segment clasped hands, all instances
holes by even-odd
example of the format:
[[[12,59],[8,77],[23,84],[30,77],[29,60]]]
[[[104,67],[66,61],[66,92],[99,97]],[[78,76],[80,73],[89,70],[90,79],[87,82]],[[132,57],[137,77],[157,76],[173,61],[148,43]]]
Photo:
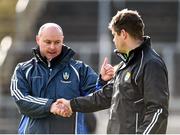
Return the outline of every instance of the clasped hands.
[[[72,114],[73,113],[70,105],[70,101],[62,98],[63,99],[57,99],[56,102],[52,103],[50,110],[50,112],[56,115],[62,116],[65,117],[70,117]]]

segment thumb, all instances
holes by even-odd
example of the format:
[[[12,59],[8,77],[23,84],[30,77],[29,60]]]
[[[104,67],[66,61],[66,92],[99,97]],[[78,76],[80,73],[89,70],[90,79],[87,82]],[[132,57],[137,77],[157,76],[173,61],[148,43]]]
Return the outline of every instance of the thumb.
[[[62,98],[61,99],[57,99],[56,102],[59,103],[64,103],[62,102],[66,99]]]

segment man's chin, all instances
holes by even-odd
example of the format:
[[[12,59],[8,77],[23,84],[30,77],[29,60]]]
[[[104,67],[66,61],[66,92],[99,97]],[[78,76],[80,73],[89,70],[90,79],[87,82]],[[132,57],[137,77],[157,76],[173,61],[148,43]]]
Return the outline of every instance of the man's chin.
[[[50,61],[56,57],[57,56],[52,56],[54,57],[47,57],[47,60]]]
[[[55,57],[47,57],[47,60],[50,61]]]

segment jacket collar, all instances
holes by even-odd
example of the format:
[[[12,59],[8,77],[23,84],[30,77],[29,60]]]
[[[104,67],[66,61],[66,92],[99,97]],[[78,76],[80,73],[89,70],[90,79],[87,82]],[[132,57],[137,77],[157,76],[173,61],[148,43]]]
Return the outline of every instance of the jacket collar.
[[[69,47],[65,45],[63,45],[61,54],[56,57],[52,59],[50,63],[51,67],[57,65],[59,63],[63,64],[68,62],[75,54],[75,52]],[[47,65],[48,65],[47,59],[46,58],[41,56],[40,52],[39,47],[36,47],[31,50],[33,50],[33,54],[37,60],[38,61],[43,63]]]
[[[116,48],[114,51],[117,55],[117,57],[118,55],[120,59],[127,64],[135,55],[136,57],[136,54],[143,50],[145,48],[152,45],[151,44],[150,38],[151,37],[147,36],[142,37],[144,38],[144,40],[142,44],[138,47],[130,51],[128,57],[127,54],[118,52],[118,51]]]

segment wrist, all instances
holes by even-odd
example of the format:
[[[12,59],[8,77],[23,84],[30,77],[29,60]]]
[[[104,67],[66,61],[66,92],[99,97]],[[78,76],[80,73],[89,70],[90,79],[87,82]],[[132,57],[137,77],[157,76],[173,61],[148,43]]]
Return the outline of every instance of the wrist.
[[[70,107],[72,112],[76,112],[76,104],[75,99],[71,99],[69,103]]]
[[[45,107],[45,109],[47,113],[51,113],[52,109],[51,111],[52,107],[52,106],[55,101],[54,99],[49,99]]]
[[[50,107],[50,113],[55,114],[54,107],[53,108],[54,103],[52,103]]]
[[[101,73],[98,78],[98,84],[99,82],[102,86],[106,84],[108,82],[103,79]]]
[[[101,78],[101,74],[100,74],[97,80],[96,85],[96,90],[98,90],[102,88],[103,86],[107,84],[108,83]]]

